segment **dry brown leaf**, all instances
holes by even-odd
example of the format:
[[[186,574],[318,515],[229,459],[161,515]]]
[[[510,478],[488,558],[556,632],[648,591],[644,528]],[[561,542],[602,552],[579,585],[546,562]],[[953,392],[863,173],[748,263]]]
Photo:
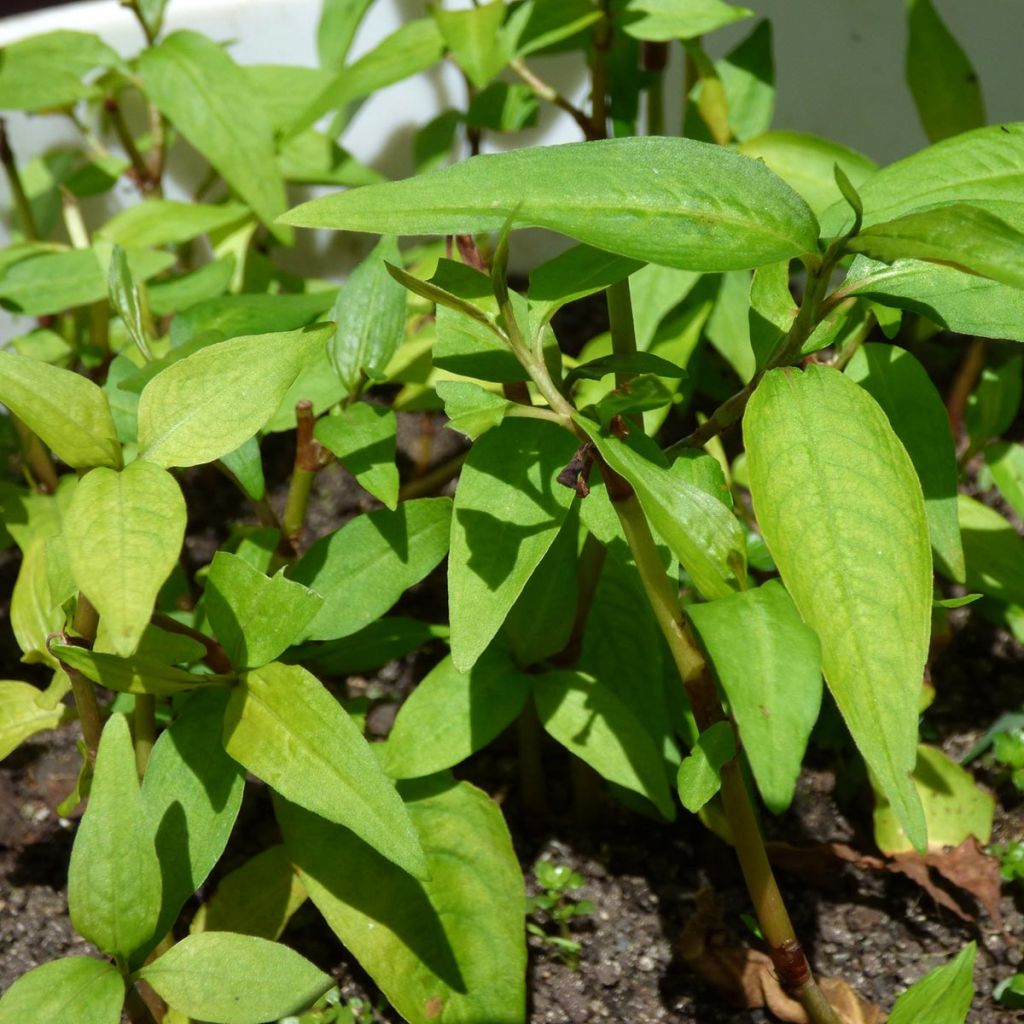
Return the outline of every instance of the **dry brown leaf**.
[[[723,998],[739,1008],[766,1008],[783,1024],[808,1024],[808,1018],[800,1003],[783,990],[769,955],[759,950],[730,943],[712,894],[706,888],[698,894],[696,912],[686,924],[679,943],[680,954],[706,982],[717,990]],[[818,984],[844,1024],[882,1024],[886,1016],[880,1008],[862,1000],[840,979],[818,979]]]

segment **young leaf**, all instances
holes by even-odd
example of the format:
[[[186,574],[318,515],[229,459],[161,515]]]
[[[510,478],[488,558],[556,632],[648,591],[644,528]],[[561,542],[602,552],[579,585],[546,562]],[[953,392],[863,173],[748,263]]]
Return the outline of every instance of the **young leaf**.
[[[908,32],[905,56],[905,74],[921,123],[933,143],[986,124],[985,107],[978,78],[967,56],[941,19],[931,0],[908,0]]]
[[[576,444],[569,434],[545,422],[530,419],[509,419],[483,436],[471,449],[456,491],[448,571],[452,657],[457,668],[466,673],[490,643],[555,538],[572,502],[572,491],[556,483],[556,477],[573,456]]]
[[[964,560],[957,510],[957,472],[955,448],[944,403],[924,368],[910,352],[889,345],[867,344],[858,349],[845,372],[872,396],[884,410],[894,430],[909,454],[922,486],[933,553],[947,575],[962,582],[964,578]]]
[[[1024,287],[1024,235],[1009,224],[986,210],[963,203],[952,203],[924,211],[909,213],[893,220],[879,223],[862,231],[845,244],[849,250],[863,253],[874,259],[889,262],[899,259],[915,259],[942,264],[1018,288]]]
[[[239,668],[257,668],[272,661],[300,637],[325,603],[320,595],[285,577],[282,573],[269,577],[253,568],[240,558],[225,551],[218,551],[210,566],[205,593],[205,609],[211,625],[232,664]]]
[[[864,390],[833,369],[811,366],[804,373],[790,369],[769,371],[757,388],[744,416],[744,435],[753,504],[770,552],[804,621],[819,635],[826,679],[856,743],[916,848],[924,848],[926,836],[922,807],[909,777],[916,760],[918,703],[930,632],[932,575],[924,501],[913,465],[880,407]]]
[[[138,410],[139,457],[163,467],[190,466],[212,461],[232,451],[263,427],[280,405],[282,398],[305,367],[314,359],[333,329],[329,326],[290,332],[241,337],[206,347],[160,371],[143,389]]]
[[[307,898],[305,890],[292,866],[286,847],[278,844],[261,851],[223,878],[212,895],[199,909],[190,926],[190,932],[232,932],[251,935],[273,941],[279,937],[290,919]]]
[[[922,803],[928,828],[928,849],[939,851],[958,846],[970,836],[974,836],[983,844],[988,843],[991,837],[995,801],[993,797],[979,787],[971,774],[937,748],[922,745],[918,747],[917,763],[912,777]],[[884,796],[879,794],[876,800],[873,825],[876,844],[884,854],[910,853],[913,847]]]
[[[390,408],[365,402],[357,402],[337,414],[319,419],[315,427],[315,438],[330,450],[355,477],[362,487],[393,511],[397,508],[399,476],[395,462],[397,421],[395,414]]]
[[[154,657],[139,654],[129,658],[92,651],[73,645],[52,644],[50,649],[60,661],[96,683],[119,692],[173,696],[197,687],[224,686],[231,677],[194,674],[169,666]]]
[[[888,1024],[921,1024],[926,1021],[930,1024],[964,1024],[974,995],[973,972],[977,949],[976,942],[971,942],[949,963],[931,971],[898,998],[888,1019]]]
[[[141,53],[137,64],[146,95],[266,224],[273,224],[286,207],[285,189],[274,159],[273,130],[261,107],[251,102],[244,73],[219,44],[193,31],[177,31]],[[282,241],[288,241],[291,233],[276,227]]]
[[[683,139],[652,137],[620,139],[528,149],[483,156],[417,178],[356,189],[318,199],[292,210],[283,220],[298,226],[393,234],[450,234],[500,230],[510,218],[514,227],[545,227],[601,249],[636,259],[703,271],[751,267],[815,251],[819,227],[806,204],[764,166],[723,148]],[[624,179],[637,183],[626,197],[620,195]],[[645,230],[638,233],[635,225],[642,220]],[[621,198],[609,205],[609,194]]]
[[[1024,605],[1024,542],[1010,523],[995,510],[966,495],[959,495],[958,508],[966,567],[966,584],[973,591],[978,591],[1006,602]]]
[[[790,131],[771,131],[743,142],[739,148],[741,152],[753,158],[763,160],[770,169],[789,184],[808,204],[817,217],[842,199],[832,172],[837,164],[857,188],[879,168],[872,160],[840,144],[811,135]]]
[[[124,249],[116,243],[112,251],[108,277],[108,286],[111,305],[122,321],[130,337],[144,358],[151,358],[143,316],[143,303],[138,286],[132,276]]]
[[[324,0],[317,28],[316,38],[318,59],[321,67],[339,71],[343,66],[350,47],[362,19],[373,0]]]
[[[138,972],[172,1008],[187,1016],[219,1024],[254,1024],[287,1016],[310,1007],[332,984],[332,979],[299,954],[286,946],[256,937],[224,932],[203,932],[187,936]]]
[[[223,853],[241,805],[245,773],[224,751],[220,741],[221,724],[228,697],[222,690],[197,693],[186,702],[178,718],[160,736],[152,750],[141,789],[142,801],[150,832],[154,836],[162,880],[161,909],[153,939],[157,942],[171,929],[185,901],[201,886]]]
[[[717,0],[692,0],[682,5],[675,0],[626,0],[623,22],[625,31],[636,38],[649,41],[669,41],[677,39],[692,39],[753,15],[752,10],[727,4]]]
[[[643,267],[641,262],[585,245],[576,245],[537,267],[530,274],[528,295],[531,315],[546,323],[563,305],[602,290],[628,277]]]
[[[529,691],[529,679],[519,672],[507,654],[499,650],[492,650],[482,656],[468,673],[460,673],[449,658],[445,658],[419,684],[400,709],[382,755],[383,766],[392,778],[417,778],[450,768],[485,746],[519,715]]]
[[[389,274],[385,261],[395,264],[400,263],[400,254],[394,238],[382,238],[341,287],[331,318],[337,323],[335,334],[329,343],[329,351],[340,380],[350,394],[356,392],[367,375],[372,379],[378,378],[400,344],[403,335],[406,301],[405,290]]]
[[[145,815],[139,788],[135,757],[127,721],[121,713],[109,717],[100,740],[87,809],[75,836],[68,876],[68,904],[71,920],[78,932],[105,952],[127,960],[152,939],[160,911],[161,880],[152,831]]]
[[[449,50],[464,73],[477,89],[482,89],[502,70],[510,56],[505,49],[505,36],[500,30],[507,10],[504,0],[491,1],[465,10],[443,10],[440,5],[432,6],[431,11]]]
[[[816,635],[804,624],[791,598],[778,580],[771,580],[758,588],[704,604],[693,604],[686,609],[709,655],[716,675],[724,689],[756,782],[767,807],[777,815],[790,806],[810,734],[818,716],[822,692],[820,644]]]
[[[686,480],[683,474],[666,466],[659,450],[637,430],[633,430],[626,441],[600,432],[592,421],[577,417],[577,422],[588,432],[609,466],[632,485],[648,519],[683,565],[704,597],[711,599],[729,595],[739,588],[739,580],[745,579],[745,536],[737,519],[721,501]]]
[[[187,514],[184,498],[176,481],[167,471],[147,462],[135,461],[120,472],[105,468],[94,469],[80,480],[65,517],[64,534],[71,569],[78,587],[98,610],[114,652],[126,658],[133,654],[150,619],[159,590],[178,561],[184,539]]]
[[[691,752],[681,763],[678,770],[676,784],[681,802],[692,813],[698,813],[721,788],[721,768],[736,756],[736,744],[731,723],[719,721],[700,734]]]
[[[63,719],[63,707],[43,707],[40,702],[43,692],[28,683],[3,679],[0,683],[0,760],[4,759],[26,739],[43,730],[55,728]]]
[[[661,753],[649,732],[614,692],[592,676],[576,671],[546,672],[533,678],[533,692],[538,714],[546,731],[569,751],[587,763],[604,778],[650,800],[667,820],[676,817]]]
[[[56,959],[43,964],[22,975],[7,989],[0,1001],[0,1024],[30,1024],[34,1022],[73,1020],[78,1024],[119,1024],[125,992],[124,982],[117,968],[110,962],[83,956]]]
[[[317,541],[288,573],[289,577],[322,595],[325,600],[323,607],[306,630],[304,640],[331,640],[357,632],[388,611],[406,589],[418,582],[437,566],[447,553],[452,511],[452,500],[442,497],[418,499],[401,503],[395,511],[381,510],[356,517],[339,530]]]
[[[0,351],[0,401],[29,427],[66,463],[73,468],[87,469],[94,466],[119,467],[121,463],[121,449],[105,394],[98,386],[84,376],[27,357]]]
[[[522,914],[525,897],[522,877],[501,812],[487,795],[473,787],[441,776],[403,785],[408,811],[426,854],[429,877],[418,882],[375,853],[350,832],[278,799],[276,811],[289,851],[310,896],[334,932],[365,968],[401,1016],[412,1024],[435,1024],[439,1021],[519,1022],[525,1019],[526,948]]]
[[[474,439],[491,429],[500,425],[513,404],[498,394],[469,381],[438,381],[434,391],[444,403],[446,414],[449,418],[446,426]]]
[[[285,798],[331,821],[343,824],[389,860],[420,878],[426,870],[423,852],[401,800],[359,730],[339,704],[312,675],[300,667],[274,664],[247,673],[233,693],[224,720],[224,744],[229,754]]]
[[[248,496],[258,503],[266,494],[266,486],[259,443],[256,437],[251,437],[233,451],[221,456],[220,463],[235,479]]]

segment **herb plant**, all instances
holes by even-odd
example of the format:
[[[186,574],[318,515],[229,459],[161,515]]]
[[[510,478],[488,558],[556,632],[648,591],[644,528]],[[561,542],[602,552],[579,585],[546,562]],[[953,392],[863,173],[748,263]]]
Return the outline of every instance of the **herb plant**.
[[[12,199],[12,243],[0,253],[0,303],[37,323],[0,354],[3,451],[15,470],[0,486],[4,540],[21,551],[10,622],[33,681],[0,682],[0,753],[74,718],[81,733],[82,772],[62,811],[85,805],[68,868],[69,917],[103,956],[59,959],[28,972],[0,998],[0,1022],[221,1021],[364,1019],[325,995],[333,979],[278,939],[307,899],[405,1020],[516,1024],[526,1019],[524,884],[501,809],[453,770],[515,725],[523,809],[537,820],[549,812],[542,746],[552,740],[574,757],[574,801],[583,810],[599,785],[637,814],[672,822],[680,803],[733,844],[775,975],[813,1024],[841,1019],[806,958],[777,884],[758,818],[789,808],[827,685],[874,796],[876,841],[885,855],[914,858],[990,834],[994,803],[955,762],[917,738],[933,619],[978,593],[984,613],[1017,629],[1024,600],[1024,545],[1005,514],[1024,515],[1024,448],[1004,438],[1021,405],[1021,357],[998,341],[1024,339],[1024,124],[988,124],[967,58],[927,0],[910,3],[907,80],[932,145],[887,167],[828,140],[774,129],[771,27],[761,21],[731,54],[713,62],[701,39],[752,12],[714,0],[496,0],[457,10],[435,4],[357,60],[348,51],[371,0],[325,0],[318,38],[321,67],[239,66],[222,44],[189,30],[164,32],[165,0],[129,0],[148,42],[125,58],[88,33],[55,32],[11,44],[0,62],[0,108],[69,119],[82,131],[82,146],[36,155],[0,148]],[[446,59],[466,78],[466,103],[419,127],[412,177],[388,182],[343,149],[344,130],[360,100]],[[371,743],[344,680],[438,642],[448,650],[406,699],[385,742]],[[973,944],[894,999],[891,1022],[965,1020],[972,997]],[[341,286],[286,270],[281,256],[306,227],[381,236]],[[217,552],[197,564],[182,551],[207,466],[231,480],[253,521],[221,525]],[[204,889],[234,830],[249,775],[270,790],[281,839]],[[439,410],[472,445],[438,466],[397,466],[397,414]],[[319,471],[336,459],[358,480],[370,508],[309,543],[308,508]],[[489,144],[530,125],[543,107],[574,123],[581,142],[492,153]],[[610,327],[572,352],[560,336],[563,309],[603,292]],[[550,52],[575,55],[591,78],[586,106],[562,95],[536,70]],[[573,243],[518,277],[509,269],[522,227],[542,228]],[[543,867],[544,909],[568,944],[576,875]],[[399,603],[447,559],[448,620]],[[139,195],[104,223],[90,226],[83,206],[125,177]],[[207,165],[191,202],[171,198],[176,158],[187,144]],[[283,433],[294,456],[286,493],[272,501],[263,456]],[[962,336],[947,408],[936,388],[939,329]],[[687,103],[678,123],[666,103],[665,62],[685,52]],[[290,208],[289,187],[345,187]],[[999,501],[957,494],[964,480],[995,487]]]

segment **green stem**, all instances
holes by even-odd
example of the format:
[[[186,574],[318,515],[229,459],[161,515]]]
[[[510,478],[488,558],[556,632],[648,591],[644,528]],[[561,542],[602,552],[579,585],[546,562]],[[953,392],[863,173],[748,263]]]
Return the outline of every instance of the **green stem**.
[[[136,145],[123,114],[119,101],[113,96],[108,96],[104,102],[104,108],[110,116],[115,133],[131,163],[134,175],[138,185],[144,192],[152,190],[154,184],[150,176],[150,169]]]
[[[39,240],[39,234],[35,221],[30,202],[25,192],[15,158],[7,137],[6,122],[0,117],[0,156],[22,232],[27,240],[34,241]]]
[[[517,721],[520,779],[523,808],[528,830],[534,831],[547,815],[546,785],[541,755],[542,729],[533,699],[529,697]]]
[[[102,730],[101,716],[93,684],[78,672],[70,667],[65,666],[71,685],[89,761],[94,764]],[[83,593],[78,593],[73,624],[74,629],[90,647],[95,640],[98,623],[98,613]]]
[[[607,549],[592,533],[588,533],[579,556],[577,568],[577,606],[571,634],[564,648],[551,660],[557,665],[569,667],[575,665],[581,651],[583,636],[607,555]]]
[[[647,135],[652,136],[664,135],[664,111],[665,73],[668,57],[668,44],[660,42],[644,42],[643,47],[643,65],[645,70],[652,75],[647,91]]]
[[[608,106],[608,58],[612,37],[612,32],[607,0],[602,0],[603,16],[594,26],[592,40],[591,79],[592,84],[591,99],[590,137],[597,139],[607,138]]]
[[[137,771],[141,781],[144,776],[151,752],[156,739],[156,697],[150,694],[135,694],[134,723],[134,744]]]
[[[16,416],[10,413],[10,420],[21,442],[23,465],[34,489],[42,493],[54,494],[58,486],[58,475],[49,454],[39,437]]]
[[[468,451],[463,451],[420,476],[408,481],[399,488],[399,502],[432,494],[455,477],[468,457]]]
[[[516,58],[509,63],[508,67],[540,98],[558,107],[568,113],[582,130],[586,139],[594,139],[592,122],[584,112],[578,108],[567,99],[555,88],[541,79],[528,68],[521,58]]]
[[[132,1024],[156,1024],[156,1019],[147,1004],[133,985],[126,994],[125,1009]]]
[[[629,282],[627,278],[610,285],[606,291],[606,297],[613,350],[616,355],[628,356],[637,353],[637,345]],[[623,387],[634,375],[630,374],[616,373],[616,387]]]

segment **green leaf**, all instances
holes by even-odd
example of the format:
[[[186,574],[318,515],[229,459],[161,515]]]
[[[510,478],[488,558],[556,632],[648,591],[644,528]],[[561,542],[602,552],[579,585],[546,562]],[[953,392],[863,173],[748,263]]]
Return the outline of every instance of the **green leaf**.
[[[127,960],[153,938],[160,909],[161,893],[160,871],[151,830],[145,815],[139,788],[134,752],[128,725],[123,715],[115,714],[108,719],[101,736],[87,809],[76,834],[68,873],[68,908],[76,931],[105,952]]]
[[[723,766],[736,756],[736,743],[731,724],[725,721],[716,723],[700,734],[690,754],[679,765],[676,783],[681,802],[692,813],[697,813],[714,797],[721,787],[720,773]]]
[[[908,0],[908,34],[905,55],[905,74],[921,123],[932,143],[986,124],[985,107],[978,78],[967,56],[944,23],[930,0]]]
[[[390,661],[405,656],[436,637],[448,633],[444,627],[433,627],[413,619],[396,616],[379,618],[352,635],[320,645],[308,645],[295,652],[294,659],[323,675],[351,675],[378,668]]]
[[[963,203],[953,203],[924,211],[911,213],[864,230],[846,243],[849,250],[863,253],[874,259],[889,262],[904,258],[939,263],[1018,288],[1024,287],[1024,235],[1003,220],[983,209]]]
[[[563,305],[602,290],[642,269],[643,263],[584,245],[576,245],[537,267],[530,273],[528,297],[530,302],[531,315],[538,317],[541,322],[547,322]]]
[[[803,201],[763,165],[720,147],[683,139],[650,137],[620,139],[528,149],[474,157],[458,165],[415,178],[357,189],[314,200],[291,211],[283,220],[299,226],[394,234],[450,234],[500,230],[508,220],[513,227],[545,227],[601,249],[640,260],[705,271],[752,267],[815,251],[818,233],[817,222]],[[627,195],[622,195],[621,182],[635,182]]]
[[[65,615],[63,610],[53,599],[50,588],[48,564],[51,559],[47,539],[40,536],[34,538],[24,550],[20,569],[12,593],[9,613],[11,626],[25,663],[43,662],[56,668],[56,663],[47,647],[48,635],[65,627]]]
[[[536,125],[539,111],[539,99],[527,85],[495,81],[472,98],[465,115],[467,127],[496,132],[517,132]],[[417,174],[427,169],[417,165]]]
[[[317,440],[331,451],[354,476],[362,487],[392,510],[397,508],[399,476],[395,462],[397,421],[394,412],[387,407],[359,401],[335,415],[321,418],[317,421],[314,434]]]
[[[925,316],[944,329],[958,333],[1018,341],[1024,334],[1024,290],[1007,286],[948,267],[909,259],[896,261],[889,266],[859,256],[854,262],[842,287],[843,293],[863,296],[888,306],[892,306]]]
[[[800,614],[821,640],[825,677],[856,743],[917,849],[924,848],[927,833],[920,803],[909,777],[916,759],[918,703],[930,632],[932,575],[924,501],[913,465],[881,408],[865,391],[834,369],[812,366],[803,372],[787,369],[766,373],[748,405],[744,419],[744,437],[754,507],[767,545]]]
[[[213,894],[199,909],[190,926],[190,932],[232,932],[251,935],[273,941],[279,937],[290,919],[308,897],[292,865],[286,847],[278,844],[261,851],[224,877]]]
[[[162,881],[161,910],[153,938],[158,941],[171,930],[185,901],[198,890],[221,857],[241,806],[245,773],[224,751],[220,741],[221,724],[229,695],[222,691],[198,692],[186,702],[178,718],[160,736],[152,750],[141,789],[142,801],[150,832],[154,836]]]
[[[959,581],[964,580],[964,560],[957,509],[957,471],[955,447],[944,403],[924,368],[911,353],[890,345],[868,344],[862,346],[851,359],[846,372],[879,403],[911,458],[922,487],[933,553],[946,574]]]
[[[791,803],[810,733],[818,717],[822,692],[820,644],[815,633],[804,624],[791,598],[778,580],[772,580],[757,588],[705,604],[691,604],[687,610],[724,690],[762,798],[772,813],[781,814]]]
[[[996,511],[965,495],[959,495],[958,508],[966,567],[966,583],[969,588],[1013,604],[1024,604],[1024,542],[1012,525]]]
[[[173,696],[197,687],[225,686],[230,677],[193,674],[167,665],[153,656],[139,655],[129,658],[122,658],[115,655],[95,652],[75,645],[51,644],[51,651],[62,663],[79,672],[87,678],[108,688],[125,693]]]
[[[254,1024],[283,1017],[307,1008],[333,984],[332,979],[299,954],[286,946],[260,938],[226,932],[203,932],[186,936],[138,973],[172,1008],[185,1015],[218,1024]]]
[[[112,251],[108,277],[108,288],[111,306],[121,319],[128,334],[144,358],[151,357],[143,315],[143,302],[138,285],[132,276],[124,249],[119,245],[115,244]]]
[[[248,565],[243,559],[224,551],[218,551],[210,566],[205,592],[204,606],[211,626],[232,664],[239,668],[257,668],[272,661],[300,637],[325,603],[320,595],[285,577],[281,572],[271,578]]]
[[[529,679],[519,672],[506,653],[493,649],[482,656],[468,673],[458,672],[449,656],[441,661],[420,683],[401,707],[382,754],[383,768],[394,778],[415,778],[436,773],[454,766],[485,746],[519,715],[529,692]]]
[[[213,205],[152,198],[120,210],[97,231],[95,238],[126,247],[148,247],[182,243],[228,225],[245,217],[247,212],[243,206],[236,204]]]
[[[567,374],[564,382],[566,386],[578,380],[599,380],[610,374],[653,374],[658,376],[681,379],[687,377],[687,371],[663,358],[648,352],[639,351],[634,353],[612,354],[580,363]]]
[[[464,465],[456,492],[448,572],[452,656],[457,669],[467,672],[493,639],[521,592],[554,540],[571,504],[573,492],[557,483],[556,477],[574,455],[575,443],[571,435],[543,421],[510,418],[475,442]]]
[[[1019,354],[1006,358],[991,360],[983,367],[978,384],[968,399],[965,418],[972,445],[975,450],[991,438],[1000,436],[1009,429],[1015,419],[1021,404],[1024,360]]]
[[[921,800],[927,824],[929,849],[937,851],[958,846],[970,836],[976,837],[982,845],[987,844],[991,837],[995,801],[993,797],[980,788],[970,773],[938,749],[923,744],[918,747],[917,760],[912,779]],[[884,853],[890,855],[909,852],[913,847],[886,799],[879,793],[874,812],[874,835],[877,846]]]
[[[446,426],[474,439],[489,430],[500,425],[513,404],[498,394],[469,381],[438,381],[434,390],[445,406],[445,412],[449,419]]]
[[[265,112],[275,133],[287,131],[308,104],[308,97],[316,94],[334,80],[332,71],[297,65],[273,64],[254,65],[246,65],[242,68],[250,94]]]
[[[358,516],[337,531],[317,541],[288,573],[290,578],[325,596],[324,606],[306,631],[305,639],[329,640],[355,633],[389,610],[406,589],[423,579],[447,554],[452,510],[451,500],[443,497],[418,499],[401,503],[396,511],[382,510]]]
[[[352,833],[281,801],[276,802],[277,815],[290,853],[311,898],[329,924],[403,1018],[413,1024],[454,1024],[461,1021],[486,1021],[490,1024],[520,1024],[525,1018],[526,947],[523,926],[524,888],[519,866],[500,810],[487,795],[464,782],[456,784],[442,776],[404,785],[408,812],[426,853],[429,878],[418,882],[373,852]]]
[[[0,351],[0,401],[32,430],[70,467],[86,469],[95,466],[120,467],[121,451],[105,394],[98,386],[84,376],[27,357]]]
[[[624,702],[608,687],[590,675],[577,671],[546,672],[533,678],[533,692],[538,714],[545,730],[569,751],[587,763],[605,779],[650,800],[665,819],[671,820],[676,816],[661,753],[650,734]]]
[[[361,162],[326,135],[311,129],[303,132],[281,145],[278,154],[278,167],[288,183],[354,186],[373,184],[386,180],[384,176]]]
[[[1024,516],[1024,446],[1012,443],[1000,442],[989,446],[984,451],[985,462],[1000,493],[1013,509],[1019,517]]]
[[[119,1024],[125,992],[124,982],[114,964],[89,957],[79,956],[62,958],[42,964],[19,977],[6,991],[0,1001],[0,1024],[33,1024],[39,1022],[74,1020],[78,1024]]]
[[[418,18],[407,22],[383,40],[373,49],[340,71],[333,81],[314,98],[292,125],[288,134],[297,134],[317,122],[324,113],[345,108],[352,102],[429,68],[443,57],[444,42],[434,18]]]
[[[861,184],[855,181],[864,204],[864,226],[868,227],[913,212],[947,203],[986,204],[993,200],[1016,207],[1024,202],[1024,123],[1002,123],[963,133],[936,143],[882,169]],[[822,228],[825,234],[839,233],[851,219],[848,210],[837,205],[823,217]]]
[[[178,131],[205,157],[238,196],[247,203],[263,222],[272,225],[286,207],[285,188],[275,162],[272,126],[260,106],[252,102],[244,72],[219,44],[194,31],[174,31],[157,45],[143,50],[138,59],[138,68],[147,98],[169,119]],[[281,241],[290,241],[290,232],[275,228]]]
[[[63,719],[63,707],[43,707],[39,700],[44,696],[43,692],[28,683],[3,679],[0,683],[0,760],[4,759],[26,739],[43,730],[55,728]]]
[[[115,51],[94,34],[67,30],[58,30],[28,37],[5,46],[0,52],[0,109],[11,110],[40,111],[69,106],[86,97],[92,91],[81,79],[98,66],[124,68],[124,63]]]
[[[751,277],[748,271],[731,271],[723,275],[715,306],[707,324],[705,333],[716,350],[726,361],[744,383],[749,382],[756,370],[758,361],[752,346],[749,323],[751,310]]]
[[[334,70],[340,70],[343,66],[350,47],[360,23],[372,0],[324,0],[321,6],[321,12],[316,35],[317,53],[320,66]]]
[[[651,41],[669,41],[677,39],[692,39],[753,15],[751,10],[730,5],[717,0],[688,0],[684,4],[674,0],[628,0],[624,9],[623,26],[628,34],[639,39]]]
[[[177,563],[183,545],[187,515],[185,501],[177,482],[168,472],[151,463],[136,461],[120,472],[105,468],[94,469],[81,479],[66,513],[64,531],[71,569],[78,587],[99,612],[114,652],[126,658],[134,652],[151,617],[158,592]]]
[[[770,20],[764,19],[757,24],[749,34],[721,60],[716,62],[715,66],[727,96],[729,125],[736,140],[742,142],[760,135],[769,129],[774,111],[775,93],[774,83],[775,71],[772,50],[772,29]]]
[[[471,83],[478,89],[483,89],[504,67],[510,56],[506,49],[506,38],[500,30],[507,10],[504,0],[492,0],[484,4],[463,10],[445,10],[438,5],[431,6],[431,11],[448,49]]]
[[[427,869],[421,847],[399,796],[357,727],[335,699],[312,675],[300,667],[273,664],[247,673],[233,693],[224,719],[224,743],[229,754],[287,799],[349,829],[393,863],[421,878]]]
[[[898,998],[888,1019],[888,1024],[922,1024],[926,1021],[930,1024],[964,1024],[974,995],[973,972],[977,949],[976,942],[971,942],[949,963],[931,971]]]
[[[509,49],[519,58],[567,41],[570,46],[573,38],[602,18],[602,12],[595,9],[591,0],[527,0],[510,11],[504,29]]]
[[[148,29],[150,37],[155,38],[160,35],[166,8],[169,0],[137,0],[136,7],[142,20]]]
[[[808,204],[817,217],[842,199],[835,181],[833,169],[837,164],[857,188],[877,170],[877,164],[868,158],[840,144],[811,135],[790,131],[771,131],[743,142],[739,148],[741,152],[753,158],[763,160],[770,169],[789,184]]]
[[[233,256],[229,255],[198,268],[190,273],[150,283],[147,288],[147,298],[152,312],[159,317],[179,312],[199,303],[219,297],[228,289],[234,272],[235,261]]]
[[[263,295],[255,294],[229,295],[199,303],[174,319],[171,328],[171,353],[203,334],[216,335],[216,340],[224,340],[246,335],[255,335],[296,330],[312,323],[330,310],[336,295],[333,289],[323,291],[293,295],[287,294]]]
[[[231,474],[250,498],[258,502],[265,496],[266,488],[259,442],[255,437],[249,439],[232,452],[222,456],[220,462]]]
[[[241,337],[211,345],[165,368],[145,385],[138,406],[139,457],[163,467],[199,465],[227,455],[263,427],[280,405],[280,401],[307,364],[314,359],[333,329],[329,325],[299,331]]]
[[[732,594],[745,579],[745,535],[737,519],[722,502],[685,478],[685,470],[674,470],[668,466],[657,447],[638,430],[631,430],[627,441],[600,432],[592,421],[577,417],[577,421],[588,433],[611,468],[632,485],[647,518],[682,564],[704,597],[711,599]]]
[[[328,350],[340,380],[349,393],[356,392],[366,376],[377,379],[393,356],[403,337],[406,302],[405,290],[388,272],[385,261],[395,264],[400,263],[400,254],[394,238],[382,238],[341,287],[331,318],[338,324]]]

